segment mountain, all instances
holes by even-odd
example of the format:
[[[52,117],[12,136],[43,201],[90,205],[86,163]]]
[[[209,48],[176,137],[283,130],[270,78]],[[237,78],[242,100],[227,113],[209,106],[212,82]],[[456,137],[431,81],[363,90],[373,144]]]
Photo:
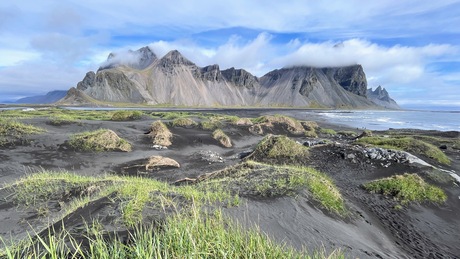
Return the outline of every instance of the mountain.
[[[378,86],[373,92],[372,88],[367,89],[367,95],[370,100],[376,104],[383,107],[391,109],[400,109],[399,105],[391,98],[390,99],[389,93],[385,90],[387,89],[380,87],[382,86]]]
[[[49,92],[45,95],[34,96],[22,98],[15,101],[15,103],[22,104],[47,104],[56,102],[65,97],[68,92],[69,91],[61,90],[54,90],[56,91],[51,91]]]
[[[176,50],[171,51],[161,58],[157,57],[147,46],[136,51],[130,51],[120,54],[110,54],[106,62],[101,65],[97,72],[88,72],[82,81],[61,100],[59,104],[76,104],[80,100],[86,103],[90,100],[97,102],[111,102],[194,106],[281,106],[350,108],[354,107],[369,108],[379,106],[391,106],[380,99],[378,104],[367,97],[367,83],[365,74],[361,65],[355,65],[343,67],[316,68],[303,66],[278,69],[270,72],[259,78],[242,69],[231,68],[223,70],[216,64],[203,67],[199,67]]]

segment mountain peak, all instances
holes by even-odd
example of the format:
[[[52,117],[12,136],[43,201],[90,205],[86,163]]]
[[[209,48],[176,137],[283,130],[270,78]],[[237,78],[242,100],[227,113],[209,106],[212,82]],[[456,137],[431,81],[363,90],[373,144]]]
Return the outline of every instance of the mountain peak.
[[[389,95],[385,88],[384,88],[379,85],[373,92],[372,88],[367,89],[367,94],[368,98],[378,105],[388,108],[394,109],[398,109],[400,108],[397,104]]]
[[[195,64],[186,58],[177,50],[173,50],[169,52],[165,55],[165,56],[161,58],[160,62],[165,63],[169,65],[195,65]]]
[[[132,68],[141,70],[144,69],[153,63],[157,58],[153,51],[147,46],[145,46],[135,51],[129,50],[116,53],[110,53],[106,61],[100,66],[99,70],[108,69],[118,67],[124,65]]]

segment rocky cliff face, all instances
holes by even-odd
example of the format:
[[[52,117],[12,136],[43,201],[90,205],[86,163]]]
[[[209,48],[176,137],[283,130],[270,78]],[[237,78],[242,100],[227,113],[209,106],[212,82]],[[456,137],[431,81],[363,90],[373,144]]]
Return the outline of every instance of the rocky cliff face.
[[[367,89],[367,95],[370,100],[376,104],[383,107],[391,109],[400,109],[399,105],[391,98],[390,99],[389,93],[385,90],[387,89],[380,87],[382,86],[378,86],[373,92],[372,88]]]
[[[78,93],[99,101],[200,106],[288,106],[344,108],[385,106],[387,101],[374,102],[367,98],[367,83],[363,68],[359,65],[343,67],[316,68],[312,67],[294,67],[274,70],[259,78],[242,69],[233,68],[221,70],[217,64],[204,67],[199,67],[176,50],[170,52],[160,59],[147,47],[127,53],[135,59],[123,59],[115,54],[110,54],[107,61],[96,73],[88,72],[83,80],[77,84]]]
[[[363,93],[362,86],[365,90],[367,85],[365,75],[360,64],[355,66],[335,68],[294,67],[275,70],[263,76],[260,80],[262,87],[262,94],[263,98],[260,99],[261,104],[266,105],[270,104],[285,105],[289,103],[295,106],[326,107],[342,108],[351,107],[371,107],[376,105],[366,98],[366,92]],[[347,80],[346,75],[352,77]]]

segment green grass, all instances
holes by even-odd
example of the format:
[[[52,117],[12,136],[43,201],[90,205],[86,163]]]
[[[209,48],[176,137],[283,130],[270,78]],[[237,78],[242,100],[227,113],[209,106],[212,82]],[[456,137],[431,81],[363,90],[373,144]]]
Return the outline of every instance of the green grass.
[[[338,133],[335,130],[326,128],[320,128],[320,132],[321,134],[330,135],[335,135]]]
[[[128,110],[124,111],[117,111],[112,114],[111,120],[116,121],[122,121],[137,120],[142,118],[143,112],[135,110]]]
[[[66,114],[55,114],[57,115],[52,115],[50,118],[49,124],[56,126],[59,126],[67,124],[76,123],[78,120],[73,117],[73,116]]]
[[[343,199],[339,191],[331,179],[324,174],[312,168],[302,166],[272,165],[250,161],[215,172],[198,184],[201,186],[206,186],[212,190],[216,186],[220,189],[230,190],[232,193],[245,196],[275,197],[288,195],[293,196],[297,195],[306,189],[313,198],[319,203],[322,208],[339,215],[346,215],[346,210]]]
[[[168,120],[172,120],[180,118],[187,118],[195,115],[199,113],[183,112],[174,112],[170,111],[172,112],[153,112],[150,114],[154,117],[163,119]]]
[[[25,135],[37,134],[40,133],[45,132],[45,130],[41,128],[31,125],[16,121],[17,120],[5,119],[1,119],[0,117],[0,136],[4,136],[21,137]]]
[[[367,190],[373,193],[380,193],[384,195],[393,197],[403,204],[407,204],[410,202],[425,202],[444,203],[448,197],[443,190],[433,185],[428,184],[421,177],[416,174],[407,174],[399,175],[370,182],[364,185]]]
[[[80,239],[74,239],[68,230],[57,233],[50,229],[48,236],[29,235],[25,240],[7,246],[0,252],[0,256],[8,258],[181,258],[341,258],[345,256],[338,250],[331,254],[321,251],[310,254],[296,251],[291,248],[277,244],[256,229],[246,229],[224,217],[220,209],[208,211],[210,204],[228,201],[235,206],[239,199],[215,179],[207,180],[192,186],[172,186],[166,183],[139,177],[100,176],[96,177],[81,176],[66,172],[49,172],[45,171],[24,177],[6,187],[14,192],[13,200],[19,205],[43,204],[47,206],[50,200],[66,196],[66,191],[79,189],[80,193],[73,191],[74,196],[88,196],[68,201],[64,204],[64,210],[70,213],[78,207],[84,207],[89,201],[111,195],[113,203],[119,201],[123,221],[130,231],[128,242],[122,241],[115,236],[107,239],[108,232],[96,222],[87,222],[87,229],[80,238],[86,238],[88,246],[83,247]],[[276,169],[291,172],[290,182],[274,181],[279,187],[292,186],[300,187],[314,185],[314,182],[328,183],[328,178],[312,169],[284,167]],[[139,224],[143,220],[142,216],[144,208],[153,206],[163,211],[173,208],[177,212],[171,214],[158,225]],[[330,182],[321,188],[324,191],[335,187]],[[93,186],[98,186],[97,191],[90,194],[87,190]],[[321,197],[321,192],[317,193],[313,186],[314,197]],[[270,166],[250,162],[254,166]],[[300,180],[305,177],[299,175],[307,175],[306,180]],[[340,196],[336,200],[343,202]],[[5,245],[5,240],[0,238]]]
[[[363,137],[356,141],[356,143],[365,144],[369,144],[385,148],[403,150],[412,153],[423,155],[432,159],[442,164],[450,164],[451,162],[449,158],[440,150],[435,146],[431,144],[425,142],[421,140],[415,139],[411,137]]]
[[[52,118],[62,116],[64,116],[73,120],[111,120],[112,116],[115,111],[108,111],[86,110],[75,110],[56,108],[47,108],[43,109],[38,109],[34,111],[11,110],[5,111],[0,112],[0,118],[38,118],[36,117]]]
[[[436,146],[446,145],[454,149],[460,149],[460,139],[454,134],[450,136],[436,136],[430,135],[434,133],[427,131],[428,132],[420,131],[415,133],[411,130],[397,129],[399,130],[389,130],[384,132],[384,134],[389,135],[393,137],[410,137],[432,144]]]
[[[282,164],[298,164],[304,162],[307,158],[309,153],[308,148],[302,145],[297,143],[288,137],[281,135],[280,136],[268,135],[261,140],[256,147],[254,153],[251,155],[251,159],[258,161],[271,161],[275,163]]]
[[[109,151],[123,151],[128,152],[132,150],[132,147],[130,143],[123,139],[118,137],[116,133],[110,130],[106,129],[101,129],[94,131],[90,131],[71,135],[68,144],[73,148],[80,151],[98,152]]]
[[[185,117],[181,117],[173,120],[170,124],[173,127],[193,127],[198,125],[193,119]]]
[[[338,132],[337,133],[337,134],[347,137],[349,137],[354,138],[352,137],[356,137],[359,135],[355,132],[353,131],[340,131]]]
[[[232,145],[232,143],[230,137],[224,132],[220,129],[216,129],[212,134],[212,137],[220,143],[225,147],[231,147]]]
[[[188,214],[178,214],[168,218],[159,227],[147,226],[137,226],[130,231],[128,241],[122,241],[116,235],[109,239],[103,234],[109,234],[99,228],[98,224],[93,224],[86,227],[87,234],[82,238],[89,244],[83,248],[81,240],[77,240],[66,230],[57,233],[50,230],[48,236],[35,238],[29,234],[28,242],[8,247],[0,255],[8,259],[19,258],[111,258],[115,259],[134,258],[263,258],[344,258],[344,254],[339,250],[328,253],[323,250],[319,250],[309,254],[307,251],[297,251],[290,247],[278,244],[255,228],[247,229],[223,216],[221,210],[205,213],[194,207]]]
[[[215,119],[211,119],[209,120],[204,120],[200,122],[200,127],[204,130],[214,130],[220,128],[224,126],[224,124],[221,120]]]
[[[235,197],[229,192],[219,188],[212,190],[206,188],[193,186],[184,186],[174,187],[165,182],[139,177],[125,177],[111,176],[93,177],[81,176],[67,172],[56,172],[44,171],[26,176],[11,184],[4,188],[10,188],[14,193],[14,201],[18,204],[27,206],[38,205],[42,203],[48,204],[48,201],[53,198],[67,196],[71,193],[80,199],[73,200],[77,204],[68,204],[72,209],[81,206],[90,201],[82,196],[95,195],[97,197],[109,196],[113,194],[120,200],[123,205],[121,211],[125,224],[131,226],[137,224],[142,221],[142,210],[149,204],[155,204],[161,208],[169,206],[175,207],[179,207],[180,197],[189,202],[194,201],[196,205],[218,202],[233,201]],[[89,188],[97,191],[97,195],[87,190]]]
[[[27,124],[10,119],[6,119],[0,118],[0,147],[8,144],[9,143],[13,143],[17,140],[19,140],[23,137],[28,135],[37,134],[45,132],[45,130],[41,128],[28,124]]]

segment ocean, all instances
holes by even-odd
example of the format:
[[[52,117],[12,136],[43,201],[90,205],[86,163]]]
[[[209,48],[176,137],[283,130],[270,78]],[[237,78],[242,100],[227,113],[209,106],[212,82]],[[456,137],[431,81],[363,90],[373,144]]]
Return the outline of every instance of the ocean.
[[[331,123],[340,124],[361,129],[378,130],[387,130],[391,128],[397,129],[408,128],[428,130],[451,131],[460,131],[460,111],[414,111],[400,110],[396,111],[380,110],[336,110],[324,111],[316,110],[316,111],[307,111],[307,117],[311,116],[311,117]]]

